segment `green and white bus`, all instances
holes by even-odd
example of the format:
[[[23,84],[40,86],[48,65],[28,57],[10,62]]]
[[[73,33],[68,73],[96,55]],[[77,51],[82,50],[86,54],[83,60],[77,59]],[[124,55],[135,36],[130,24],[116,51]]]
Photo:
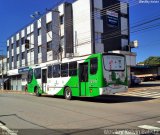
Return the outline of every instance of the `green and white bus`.
[[[102,54],[100,53],[96,54],[94,54],[86,56],[71,58],[73,59],[67,58],[65,58],[61,61],[63,62],[53,61],[43,64],[29,68],[28,75],[28,82],[27,86],[29,94],[30,93],[35,93],[38,97],[42,94],[55,95],[63,95],[66,99],[70,100],[73,96],[82,96],[93,97],[103,95],[107,95],[116,93],[120,92],[124,92],[128,90],[127,72],[126,67],[126,63],[125,56],[121,54],[105,53]]]

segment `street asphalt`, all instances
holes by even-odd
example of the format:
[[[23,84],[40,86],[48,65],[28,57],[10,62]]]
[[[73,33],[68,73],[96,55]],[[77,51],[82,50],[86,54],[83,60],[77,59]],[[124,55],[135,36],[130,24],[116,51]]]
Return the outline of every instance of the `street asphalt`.
[[[66,100],[62,97],[57,97],[47,96],[37,97],[33,95],[22,92],[0,92],[0,130],[1,134],[5,134],[6,131],[10,135],[40,135],[71,134],[75,135],[92,134],[132,134],[160,134],[160,85],[156,84],[151,86],[147,85],[146,86],[142,84],[139,88],[138,86],[131,88],[129,92],[116,95],[105,96],[93,98],[85,98],[87,97],[75,98],[70,101]]]

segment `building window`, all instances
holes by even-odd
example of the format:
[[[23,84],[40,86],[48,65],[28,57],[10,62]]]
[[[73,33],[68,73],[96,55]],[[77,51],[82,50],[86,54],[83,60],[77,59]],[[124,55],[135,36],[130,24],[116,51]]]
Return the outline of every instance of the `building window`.
[[[21,44],[23,45],[25,42],[24,36],[22,39],[21,37]]]
[[[38,34],[38,36],[40,36],[42,31],[41,32],[41,28],[39,28],[37,32]]]
[[[52,50],[52,42],[50,41],[51,42],[47,42],[47,52]]]
[[[27,35],[27,39],[28,39],[35,34],[32,32],[28,34]]]
[[[60,23],[61,25],[64,24],[64,15],[60,16]]]
[[[12,55],[12,63],[14,61],[14,57]]]
[[[9,51],[9,46],[7,46],[7,51]]]
[[[0,73],[2,73],[2,65],[0,63]]]
[[[29,52],[34,52],[34,48],[33,48],[29,50],[31,51]]]
[[[38,53],[41,53],[42,52],[41,48],[42,50],[42,46],[38,46]]]
[[[25,59],[25,54],[26,53],[22,52],[22,59]]]
[[[13,49],[14,44],[11,44],[11,49]]]
[[[7,58],[7,63],[9,63],[9,58]]]
[[[19,54],[17,54],[17,61],[19,61]]]
[[[46,24],[46,28],[47,32],[52,31],[52,22],[50,22]]]
[[[19,47],[19,40],[17,40],[16,43],[16,47]]]

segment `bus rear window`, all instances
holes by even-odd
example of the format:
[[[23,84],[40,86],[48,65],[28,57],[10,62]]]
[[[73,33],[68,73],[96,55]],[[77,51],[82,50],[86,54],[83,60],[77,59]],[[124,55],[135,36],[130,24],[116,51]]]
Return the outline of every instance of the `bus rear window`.
[[[114,55],[104,55],[103,58],[103,63],[105,70],[112,71],[121,71],[125,69],[125,57],[124,56]]]

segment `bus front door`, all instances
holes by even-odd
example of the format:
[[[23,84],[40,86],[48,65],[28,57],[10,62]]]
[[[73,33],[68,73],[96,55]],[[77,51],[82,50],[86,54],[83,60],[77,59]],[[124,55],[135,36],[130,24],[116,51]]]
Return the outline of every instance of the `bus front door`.
[[[42,89],[45,94],[47,91],[47,69],[42,69]]]
[[[88,62],[84,63],[81,63],[79,66],[80,71],[79,69],[79,74],[80,88],[80,95],[82,96],[86,96],[86,92],[88,89]]]

